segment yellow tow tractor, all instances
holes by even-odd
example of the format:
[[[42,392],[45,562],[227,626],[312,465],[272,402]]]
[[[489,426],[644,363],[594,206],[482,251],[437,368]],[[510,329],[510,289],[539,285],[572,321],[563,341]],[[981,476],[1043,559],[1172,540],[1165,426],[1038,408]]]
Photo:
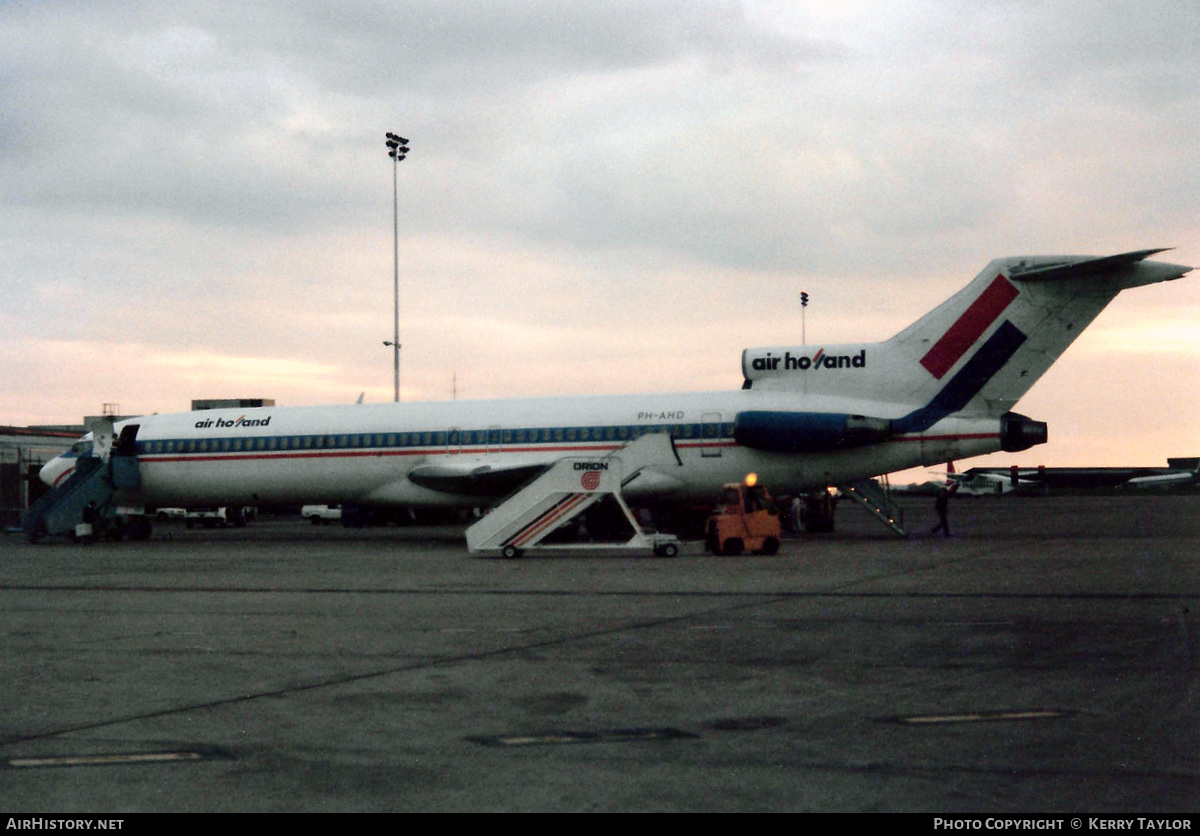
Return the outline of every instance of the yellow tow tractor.
[[[705,546],[707,551],[720,555],[735,556],[747,551],[765,555],[774,555],[780,547],[781,523],[776,504],[764,486],[757,485],[755,474],[749,474],[744,483],[731,483],[724,486],[722,503],[707,520]]]

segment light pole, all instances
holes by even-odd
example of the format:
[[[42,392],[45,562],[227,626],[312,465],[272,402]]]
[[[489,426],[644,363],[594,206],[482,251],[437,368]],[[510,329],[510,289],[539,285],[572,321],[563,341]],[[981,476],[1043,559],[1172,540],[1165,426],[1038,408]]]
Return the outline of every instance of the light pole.
[[[409,151],[408,140],[388,131],[386,135],[386,145],[389,150],[389,155],[393,160],[394,255],[394,333],[392,341],[384,341],[384,345],[393,347],[394,361],[394,402],[400,402],[400,352],[399,329],[399,291],[398,268],[398,209],[397,168],[400,161],[404,160]]]

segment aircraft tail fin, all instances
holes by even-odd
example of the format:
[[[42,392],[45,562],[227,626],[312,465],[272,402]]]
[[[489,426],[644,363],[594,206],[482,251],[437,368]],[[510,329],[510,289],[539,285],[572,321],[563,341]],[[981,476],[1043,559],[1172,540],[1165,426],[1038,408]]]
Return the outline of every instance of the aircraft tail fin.
[[[945,484],[946,489],[955,494],[961,486],[963,480],[960,474],[957,473],[953,461],[947,461],[947,476]]]
[[[890,339],[879,343],[834,346],[748,349],[743,354],[743,373],[749,386],[904,405],[924,405],[904,418],[904,428],[919,431],[952,413],[966,411],[977,415],[998,416],[1006,414],[1109,302],[1123,289],[1180,278],[1192,269],[1186,266],[1145,260],[1163,250],[1149,249],[1102,257],[1080,256],[1007,257],[990,262],[967,286]]]
[[[969,408],[995,416],[1009,411],[1053,363],[1121,290],[1182,277],[1191,267],[1144,260],[1163,250],[1153,249],[1102,257],[1075,256],[1010,258],[993,261],[967,287],[884,344],[892,351],[916,363],[925,374],[915,375],[913,396],[923,390],[932,397],[952,401],[955,411]]]

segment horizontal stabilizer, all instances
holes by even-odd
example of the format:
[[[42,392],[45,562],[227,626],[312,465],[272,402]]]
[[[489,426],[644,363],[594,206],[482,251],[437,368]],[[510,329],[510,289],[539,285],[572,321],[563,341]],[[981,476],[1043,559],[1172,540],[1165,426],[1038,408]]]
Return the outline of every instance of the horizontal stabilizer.
[[[1173,248],[1158,248],[1130,252],[1109,256],[1024,267],[1016,266],[1011,269],[1011,277],[1022,281],[1067,279],[1110,272],[1144,260],[1153,255],[1168,251]],[[1188,268],[1181,268],[1180,277],[1186,272]]]

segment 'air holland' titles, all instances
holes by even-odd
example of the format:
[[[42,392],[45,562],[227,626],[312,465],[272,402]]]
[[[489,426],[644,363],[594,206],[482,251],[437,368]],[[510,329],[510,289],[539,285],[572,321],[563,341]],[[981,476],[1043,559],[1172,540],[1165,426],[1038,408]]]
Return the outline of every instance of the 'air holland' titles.
[[[272,416],[256,419],[249,419],[244,416],[234,419],[228,419],[220,418],[197,421],[194,426],[196,429],[217,428],[254,427],[268,427]]]
[[[781,371],[781,362],[783,371],[805,371],[811,369],[866,368],[866,348],[862,349],[855,355],[826,355],[822,347],[811,358],[803,355],[794,355],[787,350],[781,358],[768,353],[764,356],[754,358],[751,363],[751,368],[755,371]]]

